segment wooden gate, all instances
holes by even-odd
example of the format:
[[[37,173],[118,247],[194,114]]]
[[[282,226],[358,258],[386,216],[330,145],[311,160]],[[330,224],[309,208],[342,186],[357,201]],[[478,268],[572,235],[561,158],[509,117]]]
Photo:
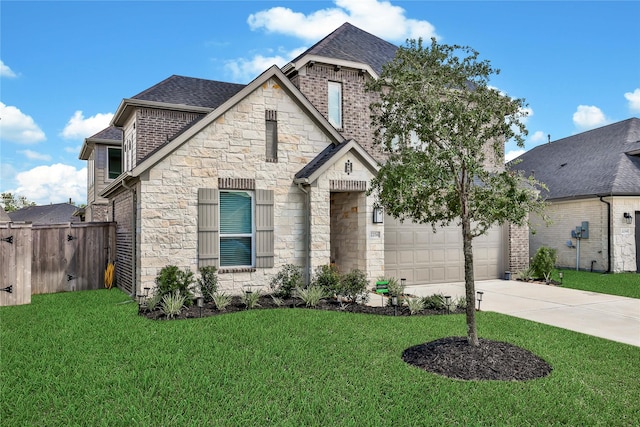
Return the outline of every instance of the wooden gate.
[[[57,292],[99,289],[103,287],[104,279],[104,271],[107,263],[115,258],[115,223],[71,223],[52,225],[38,225],[9,223],[0,225],[3,238],[12,235],[13,245],[3,241],[0,268],[2,272],[2,287],[13,285],[13,291],[17,293],[29,291],[29,301],[18,301],[16,297],[10,298],[3,296],[0,305],[9,305],[29,303],[31,294],[53,293]]]

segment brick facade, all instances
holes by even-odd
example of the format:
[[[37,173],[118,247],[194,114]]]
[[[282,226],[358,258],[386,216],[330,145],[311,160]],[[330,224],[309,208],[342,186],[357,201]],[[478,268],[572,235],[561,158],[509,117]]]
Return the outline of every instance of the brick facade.
[[[189,124],[195,120],[205,115],[201,113],[196,113],[166,110],[147,108],[137,108],[135,116],[135,131],[136,135],[135,154],[136,164],[138,163],[154,150],[168,141],[172,139]]]

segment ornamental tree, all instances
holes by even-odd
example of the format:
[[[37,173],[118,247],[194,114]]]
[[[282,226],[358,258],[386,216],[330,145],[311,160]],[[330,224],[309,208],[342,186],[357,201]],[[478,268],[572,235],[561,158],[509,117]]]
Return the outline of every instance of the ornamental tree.
[[[527,131],[523,120],[526,116],[525,100],[511,98],[488,85],[490,76],[500,73],[487,61],[478,59],[479,53],[467,46],[438,44],[434,38],[426,48],[420,40],[410,40],[397,50],[395,58],[385,66],[379,79],[369,83],[367,88],[379,100],[371,104],[374,143],[387,154],[387,159],[372,182],[371,192],[375,194],[387,213],[402,220],[410,219],[418,223],[431,224],[435,232],[437,227],[456,223],[460,226],[463,239],[465,282],[467,304],[466,315],[469,344],[479,346],[475,316],[475,293],[472,244],[474,238],[486,233],[490,227],[507,222],[524,226],[530,211],[542,212],[543,203],[536,195],[542,184],[504,166],[504,141],[512,139],[522,148]]]

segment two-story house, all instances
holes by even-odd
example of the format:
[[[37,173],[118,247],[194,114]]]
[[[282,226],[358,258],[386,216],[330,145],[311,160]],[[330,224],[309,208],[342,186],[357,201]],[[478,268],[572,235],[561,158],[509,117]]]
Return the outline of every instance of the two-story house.
[[[132,294],[152,285],[158,271],[168,263],[192,269],[205,265],[217,265],[222,289],[238,292],[242,285],[264,286],[282,265],[291,263],[303,266],[308,278],[319,265],[334,263],[344,272],[356,268],[363,270],[372,282],[382,275],[406,278],[409,284],[463,281],[462,243],[459,229],[454,226],[433,232],[431,227],[381,217],[366,190],[384,156],[374,148],[368,110],[372,95],[365,91],[366,80],[378,78],[382,65],[393,58],[396,46],[346,23],[283,68],[271,67],[246,86],[177,76],[173,76],[131,98],[123,100],[111,124],[122,130],[122,173],[99,194],[109,201],[110,219],[117,222],[118,284]],[[528,252],[527,239],[527,233],[504,226],[491,230],[488,236],[474,240],[476,279],[502,277],[504,270],[527,262]]]

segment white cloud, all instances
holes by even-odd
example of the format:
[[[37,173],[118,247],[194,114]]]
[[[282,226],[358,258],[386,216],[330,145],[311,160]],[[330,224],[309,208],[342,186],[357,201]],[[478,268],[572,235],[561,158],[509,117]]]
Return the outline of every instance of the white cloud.
[[[607,120],[603,112],[599,108],[595,106],[579,105],[576,111],[573,115],[573,121],[576,126],[582,130],[586,130],[601,126],[607,124]]]
[[[225,68],[233,76],[233,80],[237,82],[242,82],[246,83],[256,77],[274,64],[281,67],[306,50],[306,48],[299,48],[291,51],[276,55],[270,56],[256,55],[250,59],[245,59],[241,58],[230,60],[225,63]]]
[[[335,7],[318,10],[307,15],[284,7],[275,7],[255,13],[250,15],[247,21],[252,30],[263,29],[268,32],[290,35],[306,41],[315,41],[325,36],[347,21],[364,30],[390,41],[403,42],[408,38],[420,38],[427,39],[437,36],[434,26],[427,21],[408,19],[403,8],[392,5],[389,1],[369,0],[335,0]]]
[[[85,118],[82,111],[76,111],[70,119],[60,135],[66,139],[83,139],[93,135],[108,127],[110,122],[113,117],[113,113],[99,113],[91,117]]]
[[[23,113],[17,108],[13,106],[8,106],[0,101],[0,139],[23,144],[34,144],[46,140],[45,134],[35,122],[32,117]]]
[[[18,152],[24,155],[30,160],[51,161],[51,156],[46,154],[40,153],[30,150],[22,150]]]
[[[545,133],[542,131],[536,131],[530,136],[529,141],[533,143],[537,143],[541,142],[545,140]]]
[[[14,71],[1,60],[0,61],[0,77],[4,77],[13,78],[17,76]]]
[[[624,94],[624,97],[628,100],[629,104],[629,109],[633,112],[640,112],[640,88],[636,88],[633,92],[628,92]]]
[[[526,152],[526,150],[522,149],[518,149],[520,150],[512,150],[506,153],[505,156],[505,163],[506,163],[518,157]]]
[[[79,170],[72,166],[63,164],[55,164],[48,166],[39,166],[27,171],[21,172],[16,175],[17,188],[12,190],[6,190],[13,193],[24,196],[40,205],[43,204],[67,202],[69,198],[78,203],[84,203],[86,200],[87,168],[83,168]]]
[[[79,154],[81,150],[82,146],[83,145],[80,145],[76,146],[70,147],[72,146],[66,146],[64,149],[65,152],[72,154]]]

